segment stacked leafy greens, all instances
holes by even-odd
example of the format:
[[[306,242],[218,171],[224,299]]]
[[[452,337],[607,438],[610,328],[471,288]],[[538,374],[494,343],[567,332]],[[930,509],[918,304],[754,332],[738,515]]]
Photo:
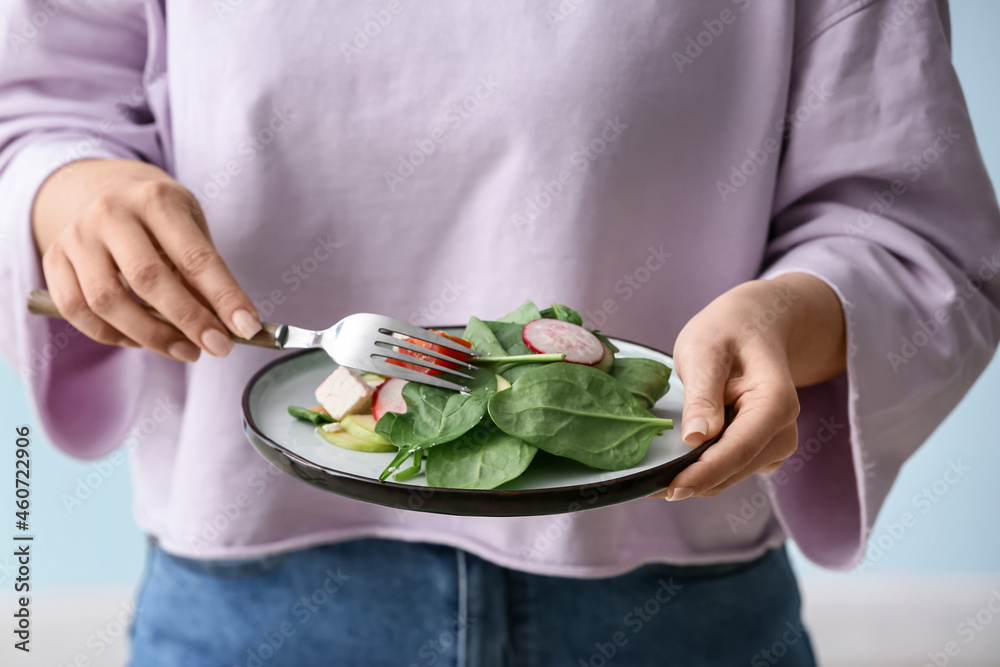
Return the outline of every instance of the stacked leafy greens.
[[[407,409],[405,413],[386,412],[378,421],[374,431],[399,448],[397,454],[379,478],[383,480],[396,471],[396,480],[418,472],[423,459],[429,486],[474,489],[493,489],[521,475],[530,465],[538,449],[600,469],[621,470],[640,463],[655,435],[672,427],[672,420],[654,417],[649,410],[669,389],[670,368],[654,360],[613,357],[618,350],[599,332],[593,332],[605,347],[605,357],[593,366],[554,360],[565,355],[537,354],[525,343],[522,334],[527,323],[546,318],[583,326],[579,312],[558,304],[541,311],[529,300],[516,310],[494,322],[471,318],[462,336],[482,356],[468,394],[464,394],[410,382],[401,389]],[[413,456],[415,462],[410,468],[400,469]]]

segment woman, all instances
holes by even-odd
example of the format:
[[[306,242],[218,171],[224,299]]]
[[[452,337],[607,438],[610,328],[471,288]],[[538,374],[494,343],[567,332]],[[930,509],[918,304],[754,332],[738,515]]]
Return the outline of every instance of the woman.
[[[950,61],[947,3],[832,0],[801,2],[518,3],[304,2],[289,4],[123,2],[39,5],[20,0],[4,10],[12,38],[0,62],[0,185],[4,230],[5,350],[23,375],[52,441],[76,457],[102,457],[125,440],[133,463],[136,520],[152,541],[133,631],[133,662],[140,665],[291,664],[392,665],[814,664],[783,542],[791,536],[815,563],[844,570],[854,564],[899,467],[956,404],[989,360],[1000,336],[1000,281],[995,281],[1000,217]],[[725,435],[658,498],[555,517],[477,520],[373,506],[327,494],[278,473],[251,450],[239,430],[238,398],[247,378],[274,353],[231,345],[228,335],[251,337],[263,319],[319,328],[353,312],[380,312],[427,325],[502,314],[526,298],[579,306],[589,325],[672,352],[686,391],[681,436],[692,447],[720,432],[724,404],[739,411]],[[45,285],[72,326],[23,314],[24,295]],[[147,317],[130,292],[153,304],[177,329]]]

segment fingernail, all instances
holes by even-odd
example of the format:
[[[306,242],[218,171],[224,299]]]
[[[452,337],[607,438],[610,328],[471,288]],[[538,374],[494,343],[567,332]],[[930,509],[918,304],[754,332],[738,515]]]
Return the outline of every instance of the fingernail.
[[[200,350],[194,345],[186,341],[177,341],[169,346],[167,351],[170,356],[179,361],[190,362],[196,361],[200,355]]]
[[[669,491],[667,499],[669,501],[678,501],[686,499],[693,495],[693,490],[688,487],[680,487]]]
[[[259,321],[248,311],[241,309],[234,312],[232,318],[234,326],[244,339],[251,339],[256,333],[260,331],[262,327]]]
[[[708,431],[708,424],[707,420],[701,417],[695,417],[684,422],[684,432],[682,435],[682,440],[686,442],[694,435],[698,435],[704,438]]]
[[[201,341],[205,349],[214,356],[220,357],[224,357],[232,351],[234,344],[229,336],[216,329],[212,328],[205,331],[201,337]]]

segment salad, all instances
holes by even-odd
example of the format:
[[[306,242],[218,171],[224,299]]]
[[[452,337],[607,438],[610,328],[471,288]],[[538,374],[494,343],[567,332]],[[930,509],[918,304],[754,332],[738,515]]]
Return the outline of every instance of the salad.
[[[291,416],[314,423],[318,435],[333,445],[356,451],[396,453],[378,479],[403,481],[423,472],[430,487],[493,490],[526,472],[539,450],[604,470],[622,470],[636,465],[643,459],[654,436],[672,427],[672,420],[656,417],[649,410],[668,391],[671,368],[652,359],[614,357],[619,351],[600,331],[584,329],[579,312],[559,304],[543,310],[530,301],[495,322],[472,317],[460,338],[439,332],[482,356],[462,358],[477,365],[467,394],[339,367],[315,390],[318,405],[308,408],[289,406]],[[462,353],[410,338],[411,342],[457,359]],[[422,372],[440,372],[404,362],[395,362]],[[420,357],[419,353],[399,350]]]

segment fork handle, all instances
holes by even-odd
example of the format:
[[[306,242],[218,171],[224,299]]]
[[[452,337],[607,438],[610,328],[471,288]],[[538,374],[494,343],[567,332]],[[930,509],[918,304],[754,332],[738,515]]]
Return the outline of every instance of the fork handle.
[[[27,300],[27,308],[30,313],[58,319],[64,319],[55,304],[47,290],[34,290],[29,293]],[[262,330],[248,340],[230,333],[230,337],[235,343],[273,349],[277,349],[275,333],[280,324],[268,322],[261,322]],[[141,306],[154,318],[176,329],[163,315],[148,305]]]

